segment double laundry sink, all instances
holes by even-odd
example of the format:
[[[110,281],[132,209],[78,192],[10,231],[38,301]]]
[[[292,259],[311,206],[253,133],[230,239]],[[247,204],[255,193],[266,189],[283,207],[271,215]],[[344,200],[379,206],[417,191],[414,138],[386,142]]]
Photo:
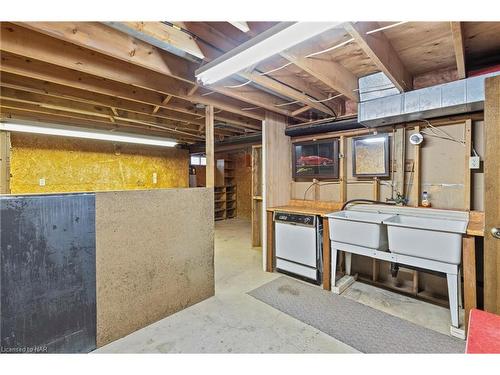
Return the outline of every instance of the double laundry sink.
[[[397,208],[390,208],[378,208],[378,210],[393,211],[388,213],[348,210],[329,214],[330,234],[331,241],[339,242],[368,248],[383,251],[458,265],[461,261],[461,242],[462,234],[466,232],[468,220],[466,212],[420,209],[410,209],[406,212],[405,207]]]
[[[460,295],[460,275],[459,266],[461,262],[462,236],[466,231],[468,223],[468,212],[458,211],[378,205],[357,205],[350,209],[328,214],[331,246],[332,272],[332,290],[336,293],[342,293],[342,286],[336,287],[336,266],[337,252],[342,251],[346,253],[346,274],[350,276],[351,262],[351,254],[357,254],[399,264],[440,272],[446,274],[447,278],[452,328],[452,333],[459,327],[458,314]]]

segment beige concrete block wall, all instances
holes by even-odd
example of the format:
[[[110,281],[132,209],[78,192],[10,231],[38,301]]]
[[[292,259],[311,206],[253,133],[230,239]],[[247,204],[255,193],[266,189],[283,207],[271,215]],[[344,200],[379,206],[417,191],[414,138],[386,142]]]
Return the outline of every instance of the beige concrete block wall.
[[[214,214],[213,189],[205,188],[175,189],[108,192],[96,193],[96,267],[97,289],[97,347],[102,346],[187,307],[214,295]]]

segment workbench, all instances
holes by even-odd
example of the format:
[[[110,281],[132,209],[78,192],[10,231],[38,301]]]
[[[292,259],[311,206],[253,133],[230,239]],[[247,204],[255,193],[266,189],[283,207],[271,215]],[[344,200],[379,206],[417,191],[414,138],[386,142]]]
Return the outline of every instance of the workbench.
[[[324,290],[331,291],[331,251],[329,233],[329,223],[326,215],[332,212],[341,210],[343,203],[339,202],[307,201],[303,200],[291,200],[288,204],[283,206],[271,207],[267,209],[267,247],[266,260],[267,267],[266,271],[273,272],[275,263],[274,254],[274,226],[273,215],[275,211],[303,214],[316,215],[322,219],[323,227],[323,275],[322,282]],[[462,260],[464,287],[463,290],[464,295],[465,325],[467,330],[469,314],[471,310],[477,307],[477,289],[476,264],[475,237],[484,237],[484,212],[475,211],[471,211],[469,215],[469,221],[466,233],[463,237],[462,256]]]

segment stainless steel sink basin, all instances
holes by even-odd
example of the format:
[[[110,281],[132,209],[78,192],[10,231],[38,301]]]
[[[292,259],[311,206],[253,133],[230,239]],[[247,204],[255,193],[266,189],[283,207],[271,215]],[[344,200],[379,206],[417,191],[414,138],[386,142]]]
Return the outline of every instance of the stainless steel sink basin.
[[[395,215],[389,214],[383,214],[368,212],[346,211],[340,211],[327,215],[329,219],[330,240],[343,243],[366,247],[378,250],[386,251],[388,248],[387,231],[383,221],[389,219]]]
[[[398,215],[384,220],[384,224],[387,224],[389,248],[391,252],[421,258],[459,265],[461,261],[461,252],[462,234],[466,232],[467,222],[445,218],[418,217],[401,215]]]

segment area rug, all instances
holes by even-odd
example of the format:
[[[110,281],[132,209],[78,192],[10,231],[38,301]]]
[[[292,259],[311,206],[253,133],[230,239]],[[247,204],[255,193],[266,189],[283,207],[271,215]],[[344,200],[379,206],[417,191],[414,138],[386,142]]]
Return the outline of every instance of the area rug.
[[[349,299],[293,279],[288,277],[281,277],[247,293],[253,297],[303,322],[364,353],[464,353],[465,347],[464,341],[445,335],[383,312]]]

